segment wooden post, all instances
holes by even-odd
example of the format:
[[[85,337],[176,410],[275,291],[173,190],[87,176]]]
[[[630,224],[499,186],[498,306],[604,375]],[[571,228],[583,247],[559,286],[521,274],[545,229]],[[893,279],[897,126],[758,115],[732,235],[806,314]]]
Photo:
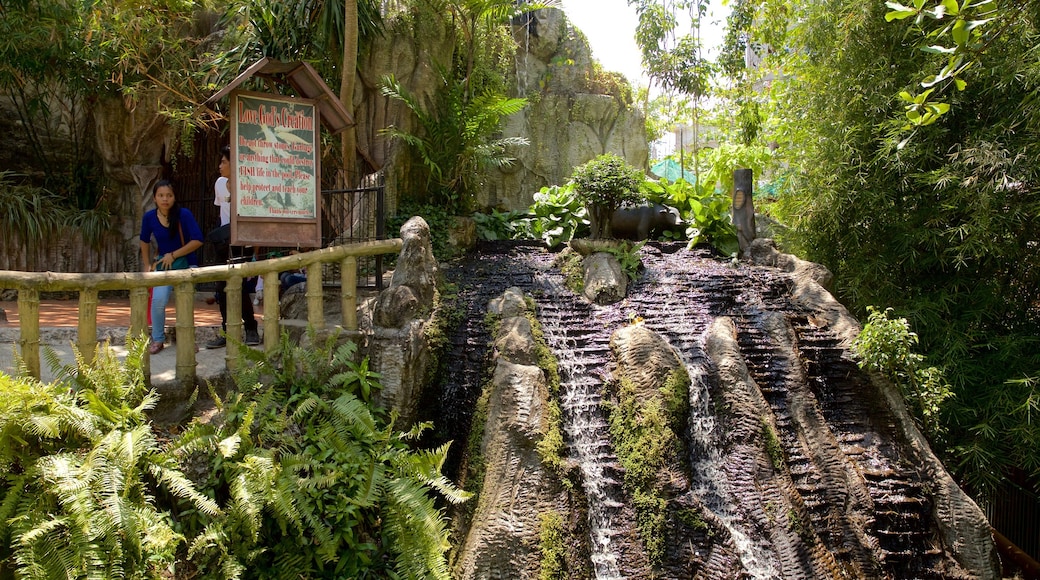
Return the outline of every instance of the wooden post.
[[[318,262],[307,265],[306,272],[306,293],[308,312],[308,323],[316,330],[320,330],[324,329],[324,305],[322,275],[322,264]]]
[[[191,281],[177,283],[175,287],[176,321],[176,378],[179,383],[185,386],[194,386],[196,369],[195,352],[194,302],[195,284]]]
[[[129,336],[135,338],[147,338],[148,334],[148,325],[147,321],[148,313],[148,300],[149,288],[145,287],[136,287],[130,290],[130,305],[131,311]],[[146,383],[150,385],[150,356],[146,349],[142,361],[142,372],[145,379]]]
[[[40,342],[39,309],[40,303],[39,290],[34,288],[20,288],[18,294],[18,303],[20,334],[19,342],[22,359],[30,375],[40,380],[41,374],[39,347]]]
[[[734,189],[732,203],[732,222],[737,230],[739,248],[741,255],[745,254],[750,244],[756,238],[756,232],[753,199],[753,173],[751,169],[736,169],[734,173]]]
[[[239,361],[239,349],[231,344],[232,340],[239,342],[243,341],[243,330],[244,324],[241,316],[243,297],[242,293],[243,277],[234,270],[227,281],[225,289],[226,309],[226,326],[225,335],[228,342],[225,349],[226,366],[229,370],[237,368]]]
[[[342,323],[345,329],[350,330],[358,330],[357,311],[357,259],[353,256],[348,256],[342,260],[340,265],[341,277],[341,299]]]
[[[78,340],[78,347],[85,364],[89,364],[93,361],[97,342],[97,321],[98,291],[93,288],[83,288],[79,294],[79,306],[77,336]]]
[[[263,273],[264,281],[263,293],[264,311],[264,332],[263,343],[265,352],[271,353],[277,348],[279,341],[279,320],[280,316],[279,293],[279,280],[277,270]]]

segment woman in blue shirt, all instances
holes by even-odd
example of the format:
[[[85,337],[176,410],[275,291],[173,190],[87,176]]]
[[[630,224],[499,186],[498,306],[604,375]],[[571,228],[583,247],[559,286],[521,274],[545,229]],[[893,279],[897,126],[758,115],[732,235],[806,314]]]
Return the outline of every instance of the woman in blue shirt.
[[[140,236],[141,256],[144,271],[179,269],[197,265],[195,251],[202,246],[203,240],[201,229],[190,211],[177,204],[172,184],[169,180],[161,180],[153,187],[153,198],[157,208],[147,212],[143,216]],[[151,354],[156,354],[164,348],[165,336],[165,309],[173,290],[173,286],[158,286],[153,289],[151,309],[151,342],[148,349]],[[154,236],[158,251],[154,261],[151,256],[151,241]]]

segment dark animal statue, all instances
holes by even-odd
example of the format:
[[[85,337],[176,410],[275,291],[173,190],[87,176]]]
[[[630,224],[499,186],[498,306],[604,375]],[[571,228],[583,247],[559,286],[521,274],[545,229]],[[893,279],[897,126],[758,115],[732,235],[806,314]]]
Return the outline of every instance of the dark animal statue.
[[[656,237],[665,230],[684,224],[677,209],[673,207],[656,204],[651,206],[622,207],[615,211],[611,220],[611,235],[616,238],[639,241],[649,239],[652,235]]]

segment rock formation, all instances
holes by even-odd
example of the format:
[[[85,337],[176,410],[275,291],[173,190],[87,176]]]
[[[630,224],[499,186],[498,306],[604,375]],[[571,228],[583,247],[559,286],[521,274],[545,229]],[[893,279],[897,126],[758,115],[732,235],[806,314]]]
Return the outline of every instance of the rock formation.
[[[516,164],[491,172],[485,190],[477,200],[478,207],[494,207],[502,209],[526,209],[533,201],[533,196],[541,187],[566,183],[575,167],[601,154],[612,153],[619,155],[636,168],[646,168],[649,160],[649,147],[646,137],[644,113],[635,107],[628,84],[619,74],[597,71],[589,46],[583,35],[568,21],[562,11],[552,8],[536,11],[530,15],[537,25],[513,27],[519,47],[514,64],[517,96],[528,98],[529,104],[522,112],[507,119],[502,135],[526,137],[531,144],[512,152],[517,159]]]
[[[400,234],[404,242],[389,287],[383,290],[373,303],[367,304],[359,319],[368,339],[364,352],[370,359],[371,368],[381,375],[382,390],[378,394],[378,403],[398,411],[402,424],[411,425],[415,420],[423,385],[433,361],[430,345],[425,341],[425,329],[433,312],[436,293],[437,264],[432,252],[429,227],[421,217],[413,217],[402,226]]]
[[[587,495],[585,508],[565,514],[565,521],[586,513],[590,551],[587,558],[596,578],[618,578],[1000,578],[992,537],[983,513],[959,488],[928,447],[895,387],[858,369],[847,347],[861,327],[817,281],[826,271],[774,251],[768,241],[758,241],[754,254],[762,265],[713,258],[710,251],[665,244],[643,245],[639,254],[646,268],[623,302],[599,307],[570,292],[544,250],[503,244],[447,274],[463,294],[481,295],[513,280],[526,280],[520,289],[537,298],[536,319],[559,365],[567,460],[579,466],[576,485]],[[489,414],[482,436],[486,465],[510,465],[488,473],[484,485],[499,506],[493,509],[483,498],[476,510],[500,525],[494,534],[473,531],[460,541],[461,554],[485,554],[500,565],[466,577],[536,578],[531,562],[529,517],[518,511],[517,481],[516,471],[531,454],[531,423],[518,420],[516,401],[527,401],[529,422],[539,407],[532,402],[544,383],[539,372],[516,371],[516,363],[497,362],[493,371],[499,379],[498,419]],[[640,473],[643,487],[634,488],[628,473],[641,467],[621,450],[610,409],[629,406],[631,426],[668,407],[661,382],[679,367],[689,374],[687,409],[660,439],[646,439],[644,454],[667,442],[664,462]],[[520,355],[527,324],[509,323],[493,341],[498,352]],[[480,361],[463,352],[448,354],[453,375],[465,375]],[[531,471],[531,490],[546,484],[542,472]],[[647,512],[662,519],[647,529]],[[454,337],[455,344],[471,344],[467,337]],[[659,501],[658,512],[642,509]],[[648,536],[634,530],[660,530]]]
[[[540,187],[565,183],[576,166],[604,153],[616,153],[635,167],[647,167],[649,154],[644,114],[633,105],[630,88],[620,75],[597,72],[587,42],[558,9],[548,8],[530,14],[536,26],[513,26],[514,37],[519,45],[514,61],[512,96],[526,97],[530,103],[522,112],[506,119],[501,135],[526,137],[530,144],[510,152],[517,160],[513,165],[491,171],[484,188],[473,202],[474,206],[507,209],[527,209]],[[391,18],[387,33],[374,39],[359,61],[358,82],[354,100],[359,149],[373,167],[385,168],[390,210],[395,210],[400,193],[424,184],[413,182],[409,170],[410,160],[406,148],[381,133],[389,125],[409,132],[417,128],[409,110],[381,94],[382,79],[390,74],[421,102],[427,102],[441,83],[437,69],[451,64],[453,41],[449,22],[438,15],[420,17]]]
[[[540,567],[539,514],[558,509],[560,483],[556,475],[543,466],[537,446],[547,429],[549,394],[545,372],[536,365],[535,344],[522,292],[512,287],[495,300],[490,310],[500,317],[500,329],[495,339],[497,356],[486,396],[486,423],[479,450],[484,466],[483,483],[471,521],[456,558],[454,577],[460,580],[480,578],[537,578]]]

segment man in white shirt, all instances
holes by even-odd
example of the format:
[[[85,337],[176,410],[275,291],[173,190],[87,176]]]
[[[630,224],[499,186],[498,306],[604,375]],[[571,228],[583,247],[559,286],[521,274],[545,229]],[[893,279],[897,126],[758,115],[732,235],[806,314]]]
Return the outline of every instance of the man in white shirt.
[[[230,174],[230,146],[224,146],[219,167],[220,175],[215,182],[214,189],[215,194],[214,205],[219,206],[220,220],[220,225],[224,226],[230,224],[230,192],[228,186]],[[243,280],[242,316],[245,329],[245,345],[256,345],[260,343],[258,328],[249,294],[255,291],[256,278],[251,278]],[[220,309],[222,320],[222,329],[226,334],[227,308],[226,294],[224,290],[225,283],[220,283],[216,292],[215,297]],[[219,348],[226,346],[226,338],[223,334],[206,343],[206,349]],[[228,253],[242,255],[241,251],[236,250]]]

